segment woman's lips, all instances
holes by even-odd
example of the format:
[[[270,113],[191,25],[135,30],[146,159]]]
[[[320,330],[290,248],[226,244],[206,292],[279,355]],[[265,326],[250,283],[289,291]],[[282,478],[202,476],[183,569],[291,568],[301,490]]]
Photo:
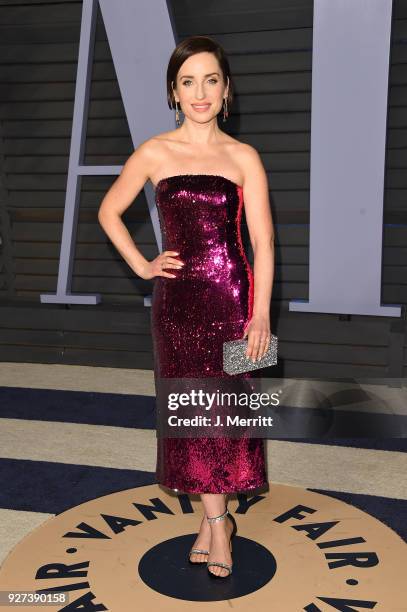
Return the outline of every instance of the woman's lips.
[[[199,105],[192,104],[192,107],[198,112],[204,112],[209,109],[210,105],[211,104]]]

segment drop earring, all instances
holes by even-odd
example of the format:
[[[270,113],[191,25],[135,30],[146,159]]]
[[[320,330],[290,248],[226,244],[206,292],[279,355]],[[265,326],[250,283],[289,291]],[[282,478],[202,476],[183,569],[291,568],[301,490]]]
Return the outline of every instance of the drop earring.
[[[228,115],[227,98],[224,98],[223,113],[223,121],[224,123],[227,119]]]
[[[176,119],[176,122],[178,126],[180,125],[180,121],[179,110],[177,105],[177,101],[175,100],[176,111],[175,115]]]

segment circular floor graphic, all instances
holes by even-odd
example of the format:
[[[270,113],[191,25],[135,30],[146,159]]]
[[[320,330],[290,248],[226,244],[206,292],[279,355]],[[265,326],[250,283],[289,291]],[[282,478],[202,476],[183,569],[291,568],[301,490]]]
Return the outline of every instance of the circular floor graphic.
[[[156,485],[135,488],[108,495],[77,506],[48,520],[23,539],[9,554],[0,568],[1,609],[18,609],[24,596],[24,611],[108,610],[112,612],[150,611],[154,608],[167,611],[206,610],[209,602],[213,610],[296,612],[320,612],[373,610],[377,612],[401,612],[405,609],[405,569],[407,565],[406,544],[394,531],[362,510],[327,495],[292,486],[270,483],[270,491],[253,496],[239,495],[230,499],[228,506],[236,520],[238,529],[233,546],[233,574],[225,580],[212,578],[205,567],[188,564],[187,556],[200,524],[202,508],[197,495],[176,495]],[[7,596],[14,597],[14,605],[5,605]]]

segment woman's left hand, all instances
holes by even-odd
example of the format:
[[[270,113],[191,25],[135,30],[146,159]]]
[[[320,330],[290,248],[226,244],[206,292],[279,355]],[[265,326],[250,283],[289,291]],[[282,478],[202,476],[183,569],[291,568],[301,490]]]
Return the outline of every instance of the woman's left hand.
[[[256,315],[251,318],[245,329],[243,337],[244,339],[248,335],[248,346],[246,356],[252,359],[253,362],[262,358],[268,349],[270,342],[270,316]]]

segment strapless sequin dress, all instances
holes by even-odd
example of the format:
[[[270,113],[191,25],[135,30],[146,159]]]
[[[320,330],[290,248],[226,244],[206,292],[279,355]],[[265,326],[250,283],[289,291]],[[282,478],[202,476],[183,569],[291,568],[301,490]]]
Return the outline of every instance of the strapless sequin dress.
[[[242,245],[240,227],[243,202],[243,188],[224,176],[203,174],[168,176],[157,183],[155,195],[163,242],[163,250],[179,251],[178,258],[186,264],[181,269],[167,268],[168,272],[175,274],[177,278],[155,277],[152,295],[151,322],[154,356],[154,373],[156,384],[159,378],[206,377],[221,377],[230,376],[223,371],[223,341],[243,338],[244,328],[252,316],[254,291],[253,274]],[[158,483],[174,490],[187,493],[227,493],[244,491],[261,487],[267,482],[266,475],[263,440],[259,438],[181,438],[157,437],[156,475]],[[251,373],[243,373],[242,377],[250,377]]]

